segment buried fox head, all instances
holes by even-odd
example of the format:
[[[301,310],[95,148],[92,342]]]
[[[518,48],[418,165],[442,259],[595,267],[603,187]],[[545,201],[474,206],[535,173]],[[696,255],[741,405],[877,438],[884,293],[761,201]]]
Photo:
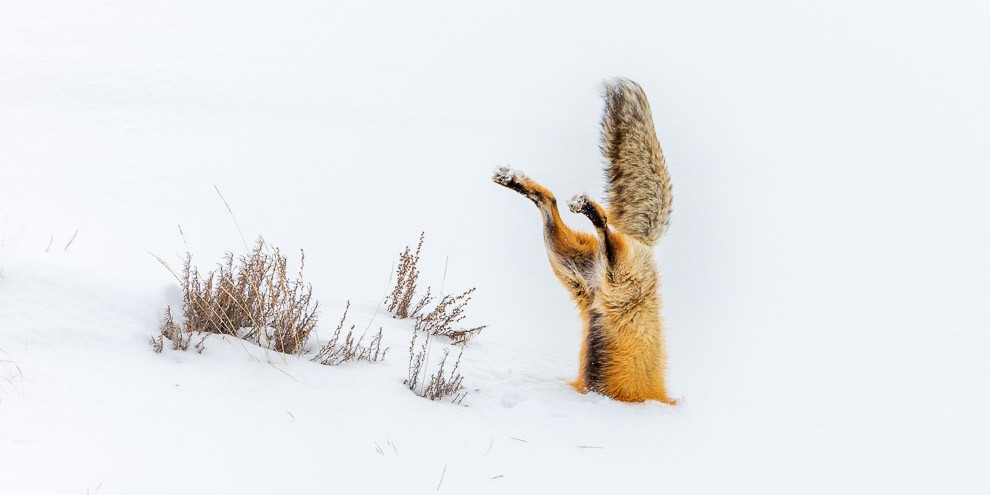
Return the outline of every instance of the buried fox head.
[[[541,213],[545,244],[552,270],[577,303],[583,324],[578,376],[572,384],[579,392],[595,391],[620,401],[654,400],[675,404],[668,396],[665,385],[666,354],[660,310],[659,277],[652,250],[668,227],[671,210],[671,187],[663,155],[658,143],[648,102],[640,86],[625,78],[605,84],[605,109],[601,125],[603,153],[606,159],[606,193],[608,208],[604,208],[586,195],[575,196],[568,203],[570,210],[588,217],[594,229],[594,234],[573,230],[561,220],[555,197],[550,191],[518,171],[502,168],[495,170],[493,180],[533,201]]]

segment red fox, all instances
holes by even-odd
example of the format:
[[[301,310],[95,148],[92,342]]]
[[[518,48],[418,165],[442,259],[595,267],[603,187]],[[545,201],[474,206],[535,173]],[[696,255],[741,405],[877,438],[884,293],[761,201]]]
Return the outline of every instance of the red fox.
[[[627,78],[605,83],[604,93],[605,109],[601,124],[601,148],[606,160],[606,188],[607,210],[585,195],[574,196],[569,203],[570,210],[585,215],[594,226],[595,235],[571,229],[561,220],[553,193],[519,172],[503,167],[495,171],[493,181],[525,196],[535,203],[542,215],[544,239],[552,271],[577,303],[583,323],[578,377],[571,385],[582,393],[594,391],[618,400],[636,402],[655,400],[674,405],[665,388],[666,353],[660,311],[659,280],[653,249],[667,229],[670,221],[672,192],[664,157],[657,139],[647,98],[639,85]]]

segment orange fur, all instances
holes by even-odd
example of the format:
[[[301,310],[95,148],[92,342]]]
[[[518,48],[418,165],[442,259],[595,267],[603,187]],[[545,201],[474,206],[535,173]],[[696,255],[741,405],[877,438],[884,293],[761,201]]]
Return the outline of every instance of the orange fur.
[[[603,120],[603,151],[610,161],[608,190],[610,203],[608,211],[585,195],[572,198],[570,209],[589,218],[595,228],[595,235],[572,230],[560,218],[556,200],[550,191],[522,174],[505,168],[497,170],[492,180],[524,195],[536,204],[543,219],[545,243],[552,271],[576,302],[583,324],[578,376],[571,384],[580,392],[595,391],[621,401],[654,400],[676,404],[667,394],[665,382],[666,352],[663,340],[663,322],[660,316],[659,276],[653,257],[653,247],[669,224],[670,202],[670,183],[661,151],[657,142],[648,103],[639,86],[626,79],[606,87],[606,111]],[[616,216],[616,223],[609,224],[609,214]]]

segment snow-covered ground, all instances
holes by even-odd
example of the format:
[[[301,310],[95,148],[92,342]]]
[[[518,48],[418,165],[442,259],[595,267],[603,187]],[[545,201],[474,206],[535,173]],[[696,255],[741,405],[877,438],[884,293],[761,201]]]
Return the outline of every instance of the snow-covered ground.
[[[990,6],[975,2],[499,2],[172,2],[3,0],[0,14],[0,494],[379,493],[985,493],[990,492],[990,325],[985,312],[990,300],[990,54]],[[538,216],[530,203],[490,182],[491,169],[506,164],[525,171],[564,198],[580,192],[602,194],[598,82],[616,74],[634,79],[647,90],[675,186],[674,224],[658,251],[670,356],[669,385],[681,405],[625,404],[568,389],[577,367],[579,318],[544,259]],[[327,367],[212,336],[204,353],[153,352],[148,342],[166,306],[179,300],[177,284],[149,252],[178,264],[188,245],[197,265],[208,269],[226,251],[244,252],[241,235],[213,185],[221,189],[249,243],[258,233],[288,253],[306,249],[306,276],[323,305],[320,335],[331,333],[348,299],[351,323],[385,331],[386,361]],[[423,282],[450,293],[477,286],[469,322],[490,325],[465,351],[462,367],[470,393],[463,405],[423,400],[404,387],[410,326],[378,310],[397,253],[425,230]],[[586,229],[587,220],[566,212],[566,221]]]

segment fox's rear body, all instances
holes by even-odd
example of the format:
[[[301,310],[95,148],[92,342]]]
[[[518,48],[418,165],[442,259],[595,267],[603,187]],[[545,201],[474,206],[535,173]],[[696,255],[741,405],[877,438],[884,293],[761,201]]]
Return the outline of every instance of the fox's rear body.
[[[659,278],[652,251],[669,224],[671,205],[671,187],[663,156],[657,140],[647,99],[641,88],[632,81],[623,79],[605,84],[605,110],[602,122],[602,150],[608,163],[606,170],[608,211],[584,195],[574,197],[569,204],[571,210],[588,216],[595,228],[595,235],[572,230],[561,220],[555,198],[551,192],[520,173],[504,168],[495,171],[494,181],[526,196],[536,204],[543,218],[544,238],[552,270],[577,303],[583,322],[578,378],[571,384],[581,392],[594,391],[622,401],[656,400],[673,404],[666,391],[665,382],[666,353],[663,340],[663,323],[660,316]]]

